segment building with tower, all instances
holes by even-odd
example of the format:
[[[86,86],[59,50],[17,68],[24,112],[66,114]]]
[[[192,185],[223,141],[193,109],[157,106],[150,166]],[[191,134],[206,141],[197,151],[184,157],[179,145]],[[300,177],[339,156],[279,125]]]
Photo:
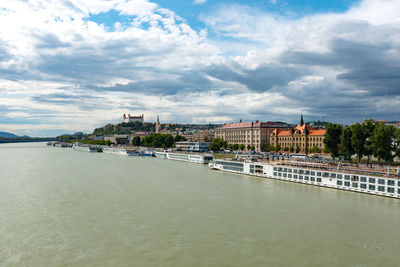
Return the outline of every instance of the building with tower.
[[[158,132],[159,134],[159,132],[161,129],[161,125],[159,119],[159,115],[157,115],[157,119],[155,129],[157,134]]]
[[[301,115],[300,123],[296,126],[290,128],[286,130],[279,129],[275,129],[271,134],[270,139],[271,145],[280,147],[280,150],[283,151],[297,152],[307,153],[312,150],[315,152],[323,152],[324,146],[323,140],[327,129],[319,128],[315,128],[308,126],[304,122],[303,115]]]

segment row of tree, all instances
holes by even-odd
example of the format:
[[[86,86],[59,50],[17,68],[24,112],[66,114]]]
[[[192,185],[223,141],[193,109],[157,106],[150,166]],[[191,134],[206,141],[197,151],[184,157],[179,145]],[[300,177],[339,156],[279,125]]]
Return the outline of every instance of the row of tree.
[[[170,148],[174,146],[176,142],[183,141],[187,140],[186,139],[185,137],[178,135],[177,134],[174,138],[171,134],[161,134],[157,133],[155,134],[143,137],[142,141],[139,137],[135,137],[133,140],[133,145],[138,146],[154,147],[165,148]]]
[[[357,155],[358,163],[365,155],[367,158],[367,162],[368,164],[372,156],[376,157],[379,161],[383,160],[387,162],[392,162],[396,156],[400,158],[400,130],[391,125],[387,125],[383,122],[375,122],[372,118],[361,123],[358,123],[345,127],[339,124],[328,124],[324,140],[326,152],[331,153],[332,158],[343,156],[349,161],[353,155]]]

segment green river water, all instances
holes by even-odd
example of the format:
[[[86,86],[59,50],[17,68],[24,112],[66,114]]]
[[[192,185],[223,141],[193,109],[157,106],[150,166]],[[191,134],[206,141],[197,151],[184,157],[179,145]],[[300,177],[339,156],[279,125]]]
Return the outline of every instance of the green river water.
[[[400,266],[400,200],[239,175],[210,170],[207,166],[152,158],[129,157],[109,154],[80,152],[67,148],[56,148],[37,143],[33,144],[0,144],[0,266]]]

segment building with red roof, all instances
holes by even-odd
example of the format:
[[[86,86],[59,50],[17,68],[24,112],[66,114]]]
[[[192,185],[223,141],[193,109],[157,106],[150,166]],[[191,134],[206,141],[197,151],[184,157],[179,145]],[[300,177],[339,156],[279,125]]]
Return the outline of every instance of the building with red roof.
[[[280,150],[291,151],[291,152],[298,151],[304,153],[308,153],[311,149],[322,152],[324,147],[323,139],[327,129],[318,128],[314,128],[310,126],[307,126],[303,119],[303,115],[301,115],[301,119],[299,124],[286,130],[276,129],[272,132],[270,137],[271,143],[275,147],[279,146]]]
[[[268,145],[269,143],[271,133],[276,129],[284,128],[285,126],[279,123],[275,122],[261,122],[257,121],[253,122],[243,122],[241,121],[237,123],[229,123],[225,124],[222,128],[215,129],[215,138],[220,138],[228,142],[228,144],[233,144],[244,145],[246,149],[254,146],[254,150],[259,151],[261,150],[261,144]]]

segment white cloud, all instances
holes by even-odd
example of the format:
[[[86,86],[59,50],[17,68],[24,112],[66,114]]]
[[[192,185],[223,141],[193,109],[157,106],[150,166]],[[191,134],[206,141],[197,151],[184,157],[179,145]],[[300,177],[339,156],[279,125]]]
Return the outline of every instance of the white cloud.
[[[194,2],[192,3],[197,4],[204,4],[208,1],[206,0],[194,0]]]

